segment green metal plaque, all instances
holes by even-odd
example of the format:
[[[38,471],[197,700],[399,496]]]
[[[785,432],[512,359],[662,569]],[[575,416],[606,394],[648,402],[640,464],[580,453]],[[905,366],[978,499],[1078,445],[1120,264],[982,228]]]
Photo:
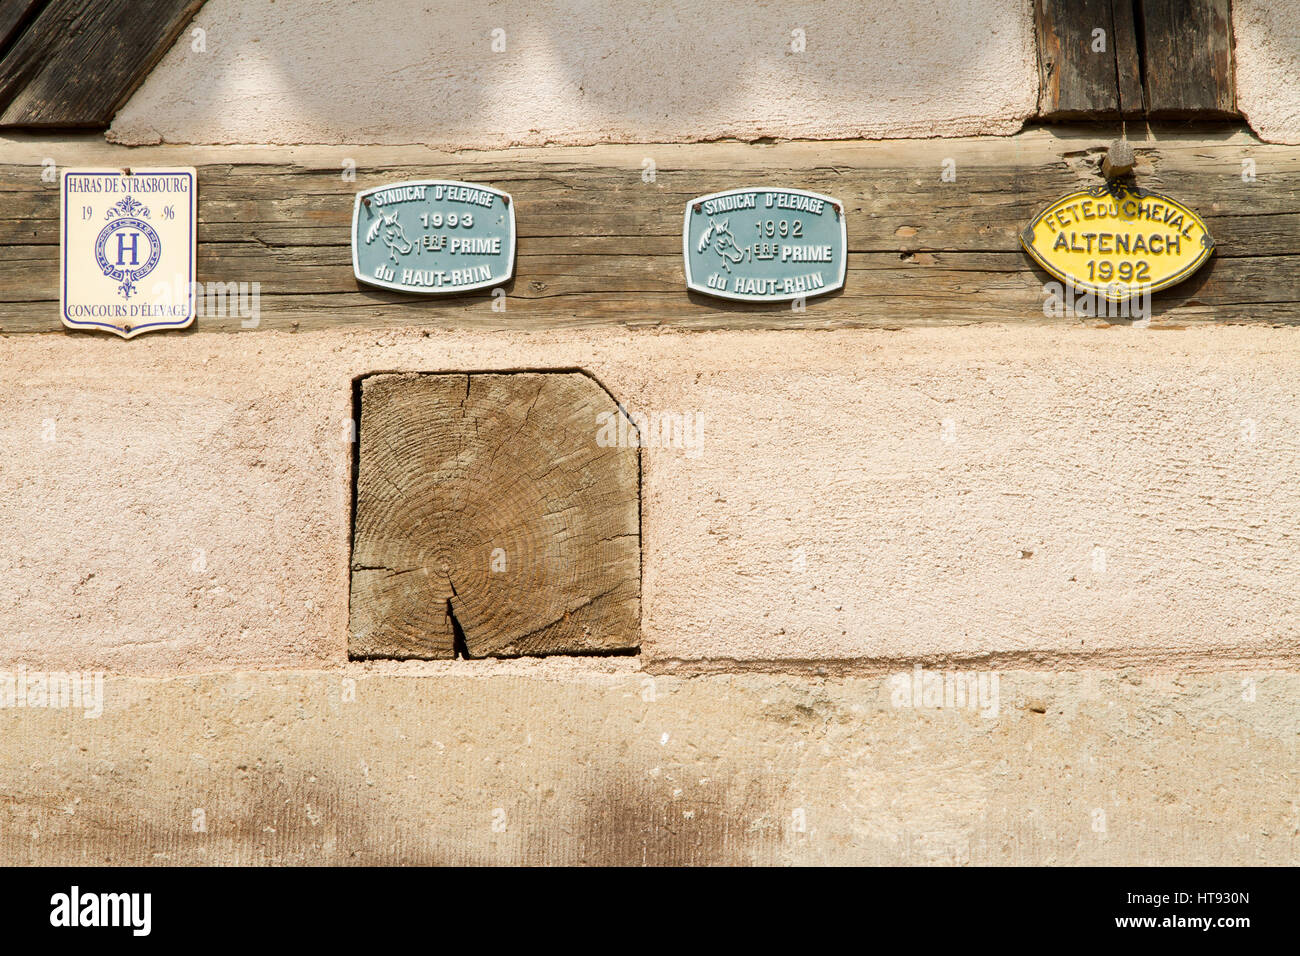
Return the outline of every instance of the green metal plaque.
[[[510,195],[487,186],[451,181],[413,181],[385,185],[357,193],[354,205],[352,247],[354,273],[358,281],[396,291],[424,294],[453,294],[498,286],[508,281],[514,271],[516,230],[513,204]]]
[[[782,302],[828,293],[843,287],[846,271],[846,231],[842,205],[833,198],[799,189],[743,188],[702,196],[687,203],[683,233],[684,268],[688,289],[733,300]]]

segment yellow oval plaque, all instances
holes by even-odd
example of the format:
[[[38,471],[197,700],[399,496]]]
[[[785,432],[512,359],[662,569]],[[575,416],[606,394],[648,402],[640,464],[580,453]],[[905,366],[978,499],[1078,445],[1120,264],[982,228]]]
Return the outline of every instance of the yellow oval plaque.
[[[1120,183],[1112,183],[1068,194],[1044,209],[1021,233],[1021,243],[1029,254],[1048,272],[1082,291],[1095,293],[1115,302],[1168,287],[1190,276],[1211,254],[1215,245],[1202,219],[1184,205],[1166,196]]]

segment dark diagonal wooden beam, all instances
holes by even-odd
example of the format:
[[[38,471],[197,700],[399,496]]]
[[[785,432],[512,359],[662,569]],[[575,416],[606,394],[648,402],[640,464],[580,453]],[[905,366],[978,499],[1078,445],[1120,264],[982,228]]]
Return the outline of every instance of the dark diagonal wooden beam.
[[[31,20],[31,4],[16,0],[0,13],[0,35],[9,19],[20,32],[5,49],[0,65],[0,128],[29,127],[58,127],[103,128],[168,49],[202,4],[203,0],[52,0]]]

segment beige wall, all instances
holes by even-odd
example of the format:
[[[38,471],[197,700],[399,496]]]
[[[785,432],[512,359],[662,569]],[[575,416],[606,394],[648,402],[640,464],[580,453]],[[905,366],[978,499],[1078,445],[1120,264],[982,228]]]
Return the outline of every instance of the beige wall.
[[[395,331],[157,335],[126,343],[104,336],[25,335],[0,340],[0,426],[6,451],[0,538],[0,682],[51,670],[109,670],[92,720],[79,708],[0,706],[0,775],[11,783],[0,809],[0,862],[34,864],[372,863],[1295,864],[1299,859],[1295,522],[1300,376],[1293,331],[1252,327],[1170,331],[973,327],[900,332],[632,333],[608,329],[543,334]],[[645,649],[640,658],[354,664],[344,661],[347,588],[347,417],[351,375],[378,369],[550,366],[587,367],[635,409],[704,411],[701,454],[645,450]],[[928,655],[926,681],[958,669],[984,681],[984,698],[961,709],[900,694]]]
[[[1300,144],[1300,5],[1282,0],[1232,0],[1238,107],[1259,137],[1269,142]]]
[[[1037,105],[1036,56],[1030,5],[1022,0],[920,0],[862,3],[851,0],[793,3],[762,0],[728,3],[553,0],[515,0],[433,7],[421,0],[282,0],[274,4],[207,0],[194,24],[206,31],[206,52],[195,52],[192,34],[183,36],[114,120],[111,137],[123,142],[272,143],[423,143],[456,148],[495,148],[519,144],[675,141],[728,137],[841,138],[1014,132]],[[493,30],[505,30],[505,51],[492,52]],[[794,30],[802,30],[807,49],[794,52]]]
[[[0,709],[0,772],[7,786],[0,808],[0,862],[7,864],[404,863],[1195,864],[1293,864],[1300,860],[1300,815],[1295,793],[1300,676],[1249,671],[1201,676],[1176,673],[1002,673],[998,714],[895,705],[889,679],[804,679],[767,675],[648,679],[630,660],[460,664],[285,673],[233,673],[169,679],[108,678],[98,720],[70,710]]]
[[[288,0],[256,6],[236,0],[207,0],[193,26],[205,31],[202,53],[188,30],[119,113],[109,136],[124,143],[421,143],[453,148],[496,148],[518,144],[693,141],[720,138],[869,138],[1014,132],[1037,108],[1038,80],[1031,4],[1026,0],[789,3],[760,0],[723,4],[504,0],[435,12],[420,0]],[[1274,0],[1235,0],[1233,22],[1238,107],[1265,142],[1300,144],[1300,7]],[[505,30],[505,51],[491,51],[495,29]],[[795,29],[804,30],[805,51],[792,51]]]
[[[1295,863],[1300,568],[1294,556],[1300,508],[1300,364],[1294,330],[1257,327],[1162,329],[991,325],[891,331],[692,333],[604,328],[542,333],[427,330],[208,333],[119,340],[100,335],[28,335],[0,338],[0,431],[6,451],[0,494],[0,672],[107,669],[100,718],[65,709],[0,707],[0,774],[14,785],[0,809],[0,861],[22,863],[408,862],[823,863]],[[651,5],[493,2],[436,18],[413,0],[242,3],[209,0],[200,13],[207,52],[184,36],[118,116],[110,137],[127,142],[420,142],[455,147],[753,137],[854,137],[1013,132],[1035,107],[1037,88],[1029,3]],[[368,371],[583,367],[634,410],[702,415],[699,448],[643,451],[643,654],[629,659],[359,665],[346,662],[351,378]],[[1263,137],[1296,143],[1295,18],[1278,4],[1235,0],[1239,104]],[[917,664],[999,678],[996,713],[898,705],[891,677]],[[806,30],[807,51],[788,51],[793,28]],[[506,53],[489,52],[495,27],[506,29]]]
[[[699,448],[650,448],[643,451],[643,639],[647,667],[736,667],[844,661],[877,670],[914,657],[959,658],[989,655],[1008,666],[1054,660],[1175,661],[1201,667],[1243,659],[1295,662],[1300,646],[1300,567],[1295,560],[1294,515],[1300,512],[1300,365],[1294,332],[1267,328],[1208,328],[1180,331],[990,326],[906,331],[641,333],[608,329],[543,333],[385,331],[156,335],[126,345],[109,336],[20,336],[0,343],[0,428],[9,457],[0,517],[9,532],[0,543],[0,663],[158,673],[225,667],[313,666],[345,660],[350,446],[346,441],[352,376],[378,370],[581,367],[634,411],[702,415]]]

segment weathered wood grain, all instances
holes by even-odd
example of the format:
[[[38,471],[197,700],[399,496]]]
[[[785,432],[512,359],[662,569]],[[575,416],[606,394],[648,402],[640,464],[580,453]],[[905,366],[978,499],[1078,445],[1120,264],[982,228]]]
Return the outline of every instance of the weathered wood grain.
[[[1043,284],[1049,279],[1020,249],[1017,233],[1033,215],[1065,192],[1102,181],[1097,164],[1110,135],[1041,129],[1006,139],[847,144],[655,146],[454,156],[419,150],[245,150],[255,163],[230,162],[230,151],[166,147],[138,150],[38,141],[23,144],[24,159],[0,165],[0,332],[62,332],[58,316],[58,185],[42,181],[40,158],[52,153],[71,165],[197,165],[200,172],[199,279],[206,283],[259,282],[257,329],[307,330],[335,325],[545,328],[599,324],[701,328],[894,327],[979,321],[1045,322]],[[1154,322],[1294,322],[1300,319],[1300,148],[1265,145],[1232,131],[1199,136],[1157,131],[1153,140],[1135,139],[1138,184],[1174,195],[1204,216],[1217,243],[1216,254],[1193,279],[1154,296]],[[420,178],[464,179],[492,184],[513,193],[518,213],[518,263],[500,312],[489,294],[421,299],[359,285],[351,273],[349,238],[353,191],[379,183]],[[785,305],[734,303],[686,293],[681,264],[681,216],[688,198],[744,182],[795,185],[831,194],[845,203],[850,253],[845,291],[809,301],[801,313]],[[196,330],[245,331],[250,320],[238,315],[201,315]],[[659,157],[656,182],[642,182],[640,159],[646,152]],[[355,183],[342,180],[338,158],[355,157],[360,171]],[[940,181],[945,158],[956,163],[957,182]],[[1255,162],[1255,180],[1242,179],[1243,158]]]
[[[1117,31],[1111,0],[1035,0],[1035,18],[1039,47],[1040,93],[1039,114],[1054,118],[1068,118],[1117,114],[1121,111],[1120,70],[1117,64],[1123,64],[1124,87],[1128,100],[1124,105],[1132,111],[1133,82],[1130,72],[1137,63],[1136,39],[1132,27],[1132,16],[1121,20],[1122,29]],[[1104,31],[1099,39],[1093,32],[1098,30]]]
[[[380,375],[362,379],[353,553],[349,651],[353,658],[435,658],[503,656],[606,652],[638,647],[640,586],[639,455],[635,440],[620,444],[617,429],[619,410],[613,398],[595,381],[580,373]],[[624,434],[637,435],[629,422]]]
[[[1141,115],[1145,110],[1142,61],[1139,49],[1135,5],[1129,0],[1112,0],[1111,7],[1117,94],[1120,113],[1126,116]]]
[[[51,0],[15,39],[0,64],[0,127],[106,127],[119,106],[127,99],[170,46],[201,5],[203,0],[133,0],[129,3],[100,0]]]
[[[1156,117],[1171,117],[1191,115],[1233,115],[1236,111],[1230,0],[1139,0],[1145,48],[1145,83],[1149,115]]]
[[[0,0],[0,64],[7,50],[20,33],[24,27],[46,0]]]
[[[1074,119],[1145,115],[1152,118],[1215,118],[1236,116],[1230,0],[1035,0],[1035,19],[1038,36],[1040,85],[1039,114],[1048,119]]]

